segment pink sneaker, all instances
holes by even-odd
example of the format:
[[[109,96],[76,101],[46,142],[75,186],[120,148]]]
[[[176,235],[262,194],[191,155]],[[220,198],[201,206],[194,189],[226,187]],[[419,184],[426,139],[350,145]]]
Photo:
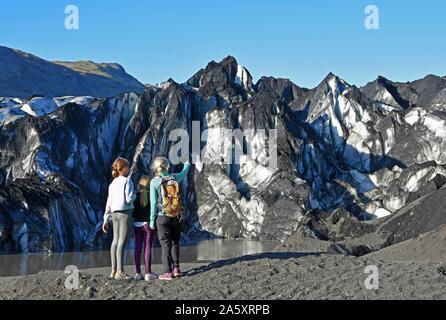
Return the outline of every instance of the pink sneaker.
[[[169,281],[173,279],[172,274],[173,273],[167,273],[163,274],[159,276],[159,280]]]
[[[174,278],[180,277],[182,275],[181,271],[179,267],[175,267],[177,268],[174,268],[173,275]]]

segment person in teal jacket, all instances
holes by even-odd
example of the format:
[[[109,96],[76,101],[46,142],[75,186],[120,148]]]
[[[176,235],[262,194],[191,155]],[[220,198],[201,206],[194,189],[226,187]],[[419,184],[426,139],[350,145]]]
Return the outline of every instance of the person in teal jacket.
[[[181,173],[177,173],[169,174],[170,165],[168,160],[162,157],[158,157],[153,161],[152,168],[155,176],[150,183],[150,228],[155,230],[155,224],[158,231],[158,238],[160,242],[162,251],[162,261],[165,273],[159,276],[159,280],[171,280],[175,277],[181,276],[179,260],[179,246],[181,231],[181,224],[178,217],[173,218],[165,216],[162,211],[158,209],[158,200],[161,181],[163,176],[173,176],[179,184],[181,183],[187,175],[190,167],[190,162],[185,163]]]

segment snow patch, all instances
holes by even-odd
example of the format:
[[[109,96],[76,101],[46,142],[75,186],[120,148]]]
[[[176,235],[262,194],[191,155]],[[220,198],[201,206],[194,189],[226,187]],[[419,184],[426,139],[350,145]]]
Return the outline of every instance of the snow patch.
[[[404,118],[405,122],[412,126],[420,121],[421,118],[425,116],[426,112],[425,110],[416,108],[408,113]]]
[[[60,107],[70,103],[74,103],[80,105],[87,105],[91,103],[92,101],[96,100],[96,98],[89,96],[77,96],[79,97],[71,96],[67,96],[63,97],[60,97],[54,98],[54,101],[58,107]]]
[[[18,119],[28,115],[18,107],[8,107],[6,108],[0,108],[0,124],[1,126],[6,125],[17,120]]]
[[[250,90],[251,78],[248,72],[244,67],[239,64],[237,66],[237,73],[234,80],[234,83],[240,85],[247,90]]]
[[[378,208],[373,214],[377,219],[386,217],[391,215],[393,214],[389,211],[383,208]]]
[[[250,187],[259,188],[263,186],[267,186],[270,180],[274,174],[274,170],[270,168],[265,167],[256,163],[256,162],[245,155],[241,157],[240,173],[239,171],[240,176],[246,184],[247,183]]]
[[[435,134],[435,136],[445,139],[446,139],[446,122],[445,120],[433,115],[428,114],[424,117],[423,121],[423,125],[426,127]]]
[[[57,110],[59,107],[55,102],[53,99],[38,97],[36,97],[31,100],[24,105],[23,105],[21,109],[25,112],[32,116],[39,117],[44,116],[53,112]]]
[[[333,75],[333,76],[328,79],[327,83],[329,87],[334,95],[341,94],[345,94],[349,91],[346,89],[349,89],[345,82],[342,80]]]
[[[1,97],[0,98],[0,108],[7,108],[17,106],[21,104],[22,104],[22,102],[21,100],[17,98]]]

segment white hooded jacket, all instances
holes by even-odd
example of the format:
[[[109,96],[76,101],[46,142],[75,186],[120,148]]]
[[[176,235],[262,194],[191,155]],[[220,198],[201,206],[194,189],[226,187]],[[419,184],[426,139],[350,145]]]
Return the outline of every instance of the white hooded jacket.
[[[126,177],[121,176],[114,179],[110,185],[104,217],[104,224],[110,221],[113,212],[122,211],[128,211],[133,209],[134,207],[133,203],[136,198],[136,194],[133,183],[130,179]]]

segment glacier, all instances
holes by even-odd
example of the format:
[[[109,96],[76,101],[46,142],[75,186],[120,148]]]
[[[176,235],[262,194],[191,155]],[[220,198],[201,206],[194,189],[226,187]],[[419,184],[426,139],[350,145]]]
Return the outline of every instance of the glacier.
[[[212,61],[183,84],[171,79],[157,86],[148,86],[143,94],[129,93],[109,98],[67,96],[54,98],[34,97],[30,99],[0,98],[0,252],[47,252],[105,248],[110,239],[99,230],[110,176],[109,168],[115,157],[122,156],[132,161],[130,176],[135,182],[141,175],[151,175],[150,164],[156,156],[167,156],[175,143],[168,138],[174,130],[181,129],[192,135],[193,122],[199,123],[199,134],[205,138],[199,143],[204,157],[196,164],[182,183],[182,195],[185,205],[182,241],[212,238],[255,239],[285,241],[308,215],[316,210],[335,214],[344,210],[359,220],[379,220],[391,217],[412,204],[419,196],[431,193],[441,187],[446,176],[446,157],[442,149],[446,139],[445,125],[446,115],[442,109],[440,93],[428,98],[419,83],[399,84],[381,78],[360,89],[331,73],[314,89],[301,88],[289,80],[263,77],[255,83],[249,71],[230,56],[219,62]],[[220,130],[238,130],[251,133],[252,139],[243,143],[242,149],[251,149],[253,157],[243,154],[239,162],[227,163],[228,154],[236,148],[232,139],[224,141]],[[270,130],[277,133],[275,149],[267,148]],[[268,162],[274,150],[277,156],[277,167],[271,167]],[[174,165],[172,170],[181,170],[181,165]],[[425,81],[438,81],[428,76]]]

